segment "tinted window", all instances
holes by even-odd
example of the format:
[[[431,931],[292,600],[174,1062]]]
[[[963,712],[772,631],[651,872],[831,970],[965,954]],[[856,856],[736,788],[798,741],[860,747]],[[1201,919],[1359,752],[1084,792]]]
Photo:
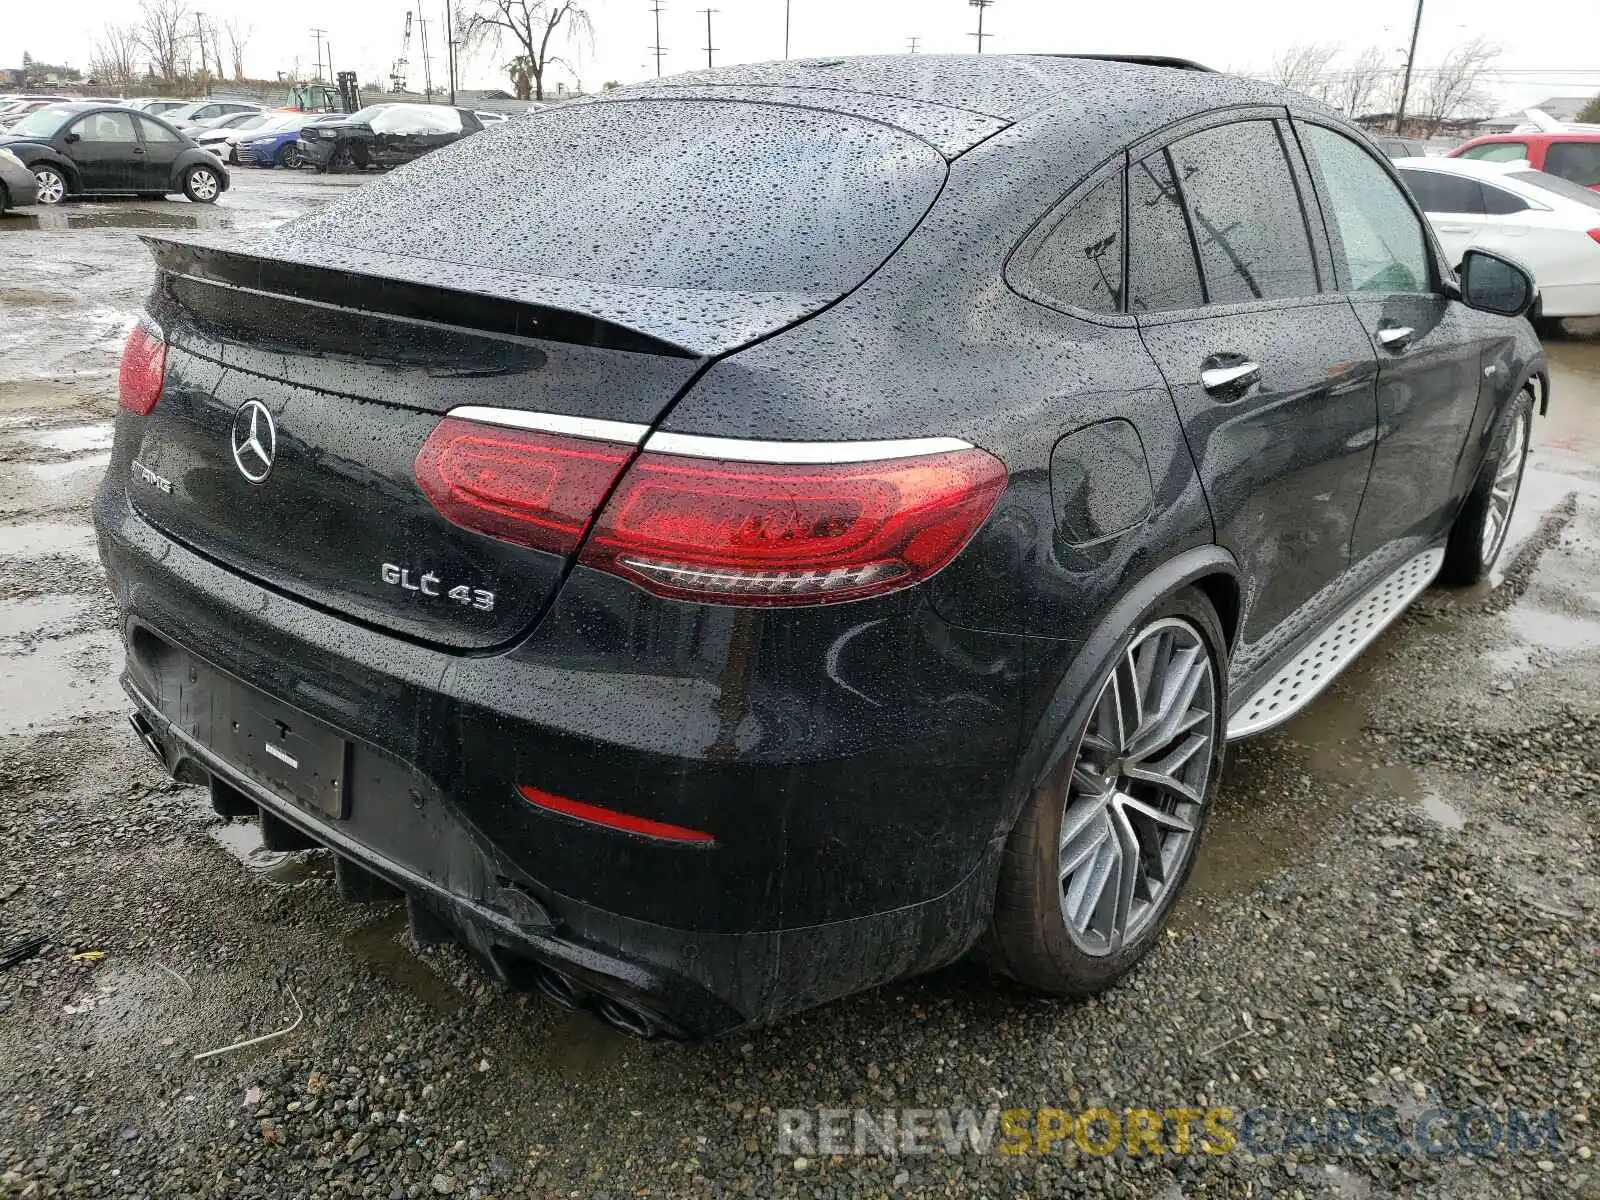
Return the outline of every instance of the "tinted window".
[[[1512,143],[1490,143],[1472,147],[1462,152],[1458,157],[1498,162],[1522,160],[1528,158],[1528,149],[1525,143],[1516,142]]]
[[[1481,189],[1486,215],[1505,215],[1524,211],[1530,207],[1524,200],[1510,192],[1489,184],[1482,184]]]
[[[1545,171],[1586,187],[1600,184],[1600,141],[1587,142],[1560,142],[1551,144],[1546,151]]]
[[[1600,209],[1600,193],[1546,172],[1530,171],[1511,172],[1510,177],[1535,186],[1571,201],[1593,208]]]
[[[140,117],[139,121],[140,127],[147,142],[154,143],[174,143],[180,140],[176,134],[164,125],[158,122]]]
[[[1485,210],[1482,187],[1477,181],[1440,172],[1411,169],[1400,169],[1399,174],[1417,200],[1424,212],[1484,215]]]
[[[1128,282],[1129,312],[1147,312],[1198,307],[1204,303],[1204,294],[1182,203],[1171,176],[1165,151],[1161,151],[1134,165],[1128,181]]]
[[[137,141],[132,114],[127,112],[101,112],[92,114],[78,121],[72,128],[85,142],[104,143],[132,143]]]
[[[1324,201],[1324,211],[1344,286],[1350,290],[1372,292],[1425,292],[1431,289],[1428,242],[1420,222],[1401,189],[1369,153],[1352,140],[1325,127],[1301,124],[1299,128]]]
[[[1097,185],[1077,203],[1046,237],[1024,271],[1024,280],[1032,292],[1051,302],[1096,312],[1117,312],[1121,310],[1122,275],[1122,176],[1120,172]]]
[[[508,123],[491,139],[463,138],[348,195],[327,208],[283,227],[283,234],[309,242],[365,248],[421,259],[615,287],[704,289],[739,292],[837,295],[881,264],[927,212],[945,179],[946,161],[926,142],[882,123],[795,107],[696,100],[643,100],[573,104]]]
[[[1193,224],[1209,301],[1214,304],[1314,295],[1318,290],[1312,251],[1298,195],[1282,146],[1271,121],[1248,121],[1214,128],[1185,138],[1170,147],[1170,154]]]

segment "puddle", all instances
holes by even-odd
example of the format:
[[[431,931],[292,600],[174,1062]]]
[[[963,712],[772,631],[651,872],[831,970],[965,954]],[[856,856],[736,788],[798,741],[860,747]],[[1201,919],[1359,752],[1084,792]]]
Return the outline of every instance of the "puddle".
[[[137,208],[117,209],[113,208],[12,214],[0,223],[0,232],[46,231],[51,232],[93,229],[228,229],[233,223],[231,217],[209,208],[194,205],[192,209],[175,208],[171,211],[155,211]]]
[[[109,422],[40,431],[27,435],[24,440],[34,445],[67,453],[78,453],[110,450],[114,436],[114,426]]]
[[[70,626],[80,620],[85,612],[93,607],[92,602],[82,597],[55,596],[0,600],[0,642],[26,635],[38,633],[48,634],[52,626],[57,627]]]
[[[1503,617],[1514,633],[1524,642],[1538,647],[1564,651],[1583,650],[1600,646],[1600,620],[1555,612],[1540,608],[1517,606],[1506,612]]]
[[[438,975],[405,944],[403,937],[407,924],[405,909],[397,906],[394,912],[351,931],[342,938],[343,947],[376,974],[442,1015],[450,1015],[460,1010],[464,1002],[462,995]]]
[[[321,851],[276,852],[265,849],[261,841],[259,823],[253,819],[227,821],[208,827],[207,834],[244,865],[271,882],[287,886],[331,872],[326,853]]]
[[[58,554],[74,556],[89,561],[96,561],[98,557],[95,535],[91,527],[81,524],[41,521],[7,525],[0,524],[0,557],[35,558]]]
[[[90,470],[102,470],[110,463],[111,453],[103,453],[76,458],[67,462],[42,464],[27,464],[29,471],[40,480],[49,481],[58,480]]]
[[[630,1052],[639,1049],[639,1041],[606,1025],[587,1010],[572,1011],[564,1010],[541,1000],[542,1007],[556,1015],[549,1032],[540,1042],[538,1051],[533,1056],[535,1066],[552,1067],[570,1081],[589,1078],[617,1064]]]
[[[1466,814],[1454,804],[1436,792],[1430,790],[1425,792],[1418,798],[1417,805],[1424,816],[1442,828],[1453,831],[1464,830],[1467,820]]]
[[[82,717],[123,711],[127,702],[117,682],[123,661],[120,637],[116,632],[107,630],[42,643],[30,653],[7,658],[0,673],[0,736],[66,724]]]

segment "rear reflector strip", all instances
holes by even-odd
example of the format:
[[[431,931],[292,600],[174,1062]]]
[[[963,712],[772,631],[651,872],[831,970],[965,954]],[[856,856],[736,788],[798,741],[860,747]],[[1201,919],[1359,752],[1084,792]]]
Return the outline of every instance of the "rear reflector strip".
[[[588,823],[659,840],[711,846],[716,840],[711,834],[669,823],[661,822],[570,799],[526,785],[520,785],[518,790],[523,797],[538,808],[559,813]]]

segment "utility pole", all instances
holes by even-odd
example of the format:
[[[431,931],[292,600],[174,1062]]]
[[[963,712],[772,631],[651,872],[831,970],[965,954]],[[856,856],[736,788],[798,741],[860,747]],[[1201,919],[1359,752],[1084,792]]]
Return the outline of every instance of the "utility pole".
[[[1417,0],[1412,34],[1406,61],[1402,89],[1394,122],[1394,134],[1400,135],[1403,124],[1411,80],[1422,16],[1424,0]]]
[[[195,16],[200,64],[200,70],[202,74],[209,75],[209,68],[206,55],[206,44],[203,23],[203,14],[197,10],[194,15]],[[207,94],[211,94],[211,87],[207,85]]]
[[[982,54],[984,41],[986,36],[984,30],[984,16],[986,8],[994,3],[994,0],[969,0],[970,5],[978,10],[978,24],[976,33],[968,36],[975,36],[977,43],[977,53]]]
[[[648,48],[653,51],[656,67],[656,75],[659,79],[662,74],[662,60],[665,48],[661,45],[660,26],[660,19],[664,6],[663,0],[653,0],[652,7],[655,23],[655,44]]]
[[[456,88],[455,45],[452,33],[450,8],[452,0],[444,0],[445,22],[445,28],[447,43],[447,72],[449,89],[450,105],[456,106]]]
[[[785,23],[784,56],[785,60],[788,60],[790,56],[790,28],[791,0],[785,0]]]
[[[708,70],[713,66],[712,56],[714,48],[712,44],[712,14],[720,10],[709,9],[701,10],[706,17],[707,37],[707,43],[706,48]]]
[[[426,18],[422,16],[422,8],[419,1],[418,8],[418,21],[420,33],[422,58],[424,77],[424,87],[425,103],[431,103],[432,86],[431,81],[431,65],[428,47]]]
[[[910,36],[908,43],[908,52],[911,54],[917,54],[919,50],[920,37],[916,36]]]
[[[323,78],[322,71],[322,38],[326,32],[324,29],[313,27],[311,30],[316,40],[317,48],[317,79],[321,80]]]

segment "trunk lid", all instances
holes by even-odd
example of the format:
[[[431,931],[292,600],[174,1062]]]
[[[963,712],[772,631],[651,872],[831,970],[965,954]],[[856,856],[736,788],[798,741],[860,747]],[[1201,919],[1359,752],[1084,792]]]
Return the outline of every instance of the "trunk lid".
[[[556,593],[570,559],[461,528],[444,519],[419,488],[414,467],[421,446],[447,412],[461,407],[512,409],[652,427],[709,359],[801,320],[854,288],[910,233],[943,184],[944,160],[920,138],[860,118],[756,104],[682,101],[578,106],[518,121],[514,134],[469,138],[364,187],[325,210],[249,245],[219,237],[147,238],[161,271],[149,308],[169,343],[162,400],[134,431],[139,440],[129,495],[143,517],[189,547],[287,594],[404,636],[465,650],[502,646],[530,627]],[[262,478],[250,433],[273,460]],[[754,132],[767,135],[758,151],[738,150]],[[496,185],[476,192],[457,185],[467,178]]]

